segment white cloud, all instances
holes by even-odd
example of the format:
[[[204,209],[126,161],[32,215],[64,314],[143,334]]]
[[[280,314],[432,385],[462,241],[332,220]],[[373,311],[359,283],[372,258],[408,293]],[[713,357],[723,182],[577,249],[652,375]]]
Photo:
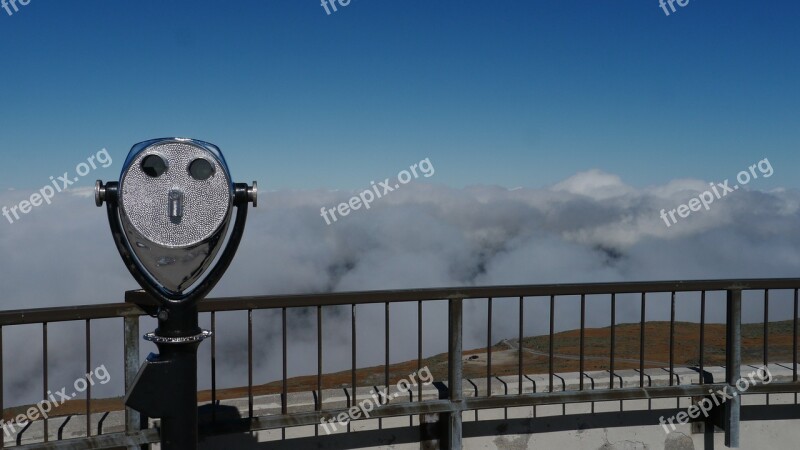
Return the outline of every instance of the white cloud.
[[[633,194],[636,191],[622,182],[621,178],[616,175],[606,173],[596,169],[579,173],[556,184],[551,189],[555,191],[561,191],[579,195],[583,195],[593,199],[600,200],[618,197],[629,194]]]

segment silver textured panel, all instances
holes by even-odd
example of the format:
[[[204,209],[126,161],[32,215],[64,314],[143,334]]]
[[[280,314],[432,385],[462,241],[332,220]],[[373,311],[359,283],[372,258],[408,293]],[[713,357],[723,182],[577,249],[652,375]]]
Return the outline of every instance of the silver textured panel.
[[[173,248],[190,246],[211,237],[225,222],[232,207],[232,187],[225,170],[211,153],[204,149],[188,143],[173,141],[154,145],[138,154],[121,180],[120,193],[122,213],[141,236],[156,244]],[[206,180],[200,181],[191,177],[188,171],[189,164],[197,158],[203,158],[212,163],[216,173]],[[158,177],[154,178],[146,174],[141,167],[142,160],[149,155],[160,155],[168,164],[168,170]],[[184,193],[182,206],[183,214],[180,218],[170,217],[170,193],[178,190]]]

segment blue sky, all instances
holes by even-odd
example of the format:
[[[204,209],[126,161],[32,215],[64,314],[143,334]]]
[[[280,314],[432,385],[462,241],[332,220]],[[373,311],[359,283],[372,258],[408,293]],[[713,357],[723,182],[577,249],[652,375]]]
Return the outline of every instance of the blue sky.
[[[4,76],[0,86],[0,155],[0,189],[38,187],[105,147],[115,159],[111,168],[93,173],[80,183],[89,186],[94,178],[115,179],[128,149],[138,141],[172,135],[200,138],[221,146],[238,182],[257,179],[265,189],[359,189],[428,156],[437,168],[433,182],[456,187],[479,184],[541,188],[592,167],[616,174],[633,186],[649,186],[687,177],[720,181],[767,156],[775,168],[775,175],[754,188],[799,187],[800,95],[800,4],[786,0],[769,2],[693,0],[667,17],[656,0],[471,2],[356,0],[328,16],[317,0],[132,2],[33,0],[10,17],[0,9],[0,52]]]

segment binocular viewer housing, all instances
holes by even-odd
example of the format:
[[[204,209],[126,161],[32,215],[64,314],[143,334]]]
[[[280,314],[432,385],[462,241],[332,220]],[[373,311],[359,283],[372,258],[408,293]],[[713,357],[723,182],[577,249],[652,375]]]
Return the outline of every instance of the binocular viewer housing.
[[[224,157],[218,146],[198,140],[179,138],[166,138],[147,141],[134,145],[125,162],[118,182],[96,182],[95,199],[97,206],[107,205],[108,218],[117,248],[131,273],[143,288],[164,304],[189,303],[199,300],[212,289],[229,265],[241,239],[249,202],[257,207],[257,182],[251,185],[234,183]],[[223,245],[233,219],[233,226],[223,251]],[[210,268],[219,255],[217,263]]]

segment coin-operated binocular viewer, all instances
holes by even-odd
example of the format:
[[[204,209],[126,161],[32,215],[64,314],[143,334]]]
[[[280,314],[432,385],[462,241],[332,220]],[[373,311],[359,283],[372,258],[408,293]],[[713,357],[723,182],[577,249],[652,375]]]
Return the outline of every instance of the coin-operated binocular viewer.
[[[232,261],[244,231],[249,202],[257,207],[257,182],[252,185],[233,183],[228,167],[219,148],[211,144],[193,139],[169,138],[148,141],[135,145],[127,157],[118,182],[96,183],[95,200],[98,207],[105,203],[113,239],[126,266],[141,287],[158,300],[158,328],[143,337],[157,345],[159,353],[150,355],[141,368],[125,401],[126,405],[147,416],[161,419],[161,444],[164,449],[195,449],[197,445],[197,347],[211,332],[199,329],[197,304],[218,282]]]

